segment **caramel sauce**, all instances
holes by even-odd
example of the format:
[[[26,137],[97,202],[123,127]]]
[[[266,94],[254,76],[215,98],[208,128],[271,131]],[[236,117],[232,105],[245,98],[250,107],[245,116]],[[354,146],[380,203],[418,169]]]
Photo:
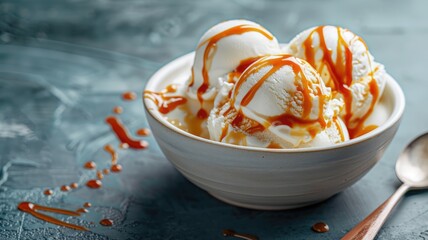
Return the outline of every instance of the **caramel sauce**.
[[[240,128],[246,132],[250,134],[254,134],[254,133],[263,131],[267,126],[261,124],[255,121],[250,119],[245,119],[249,122],[249,126],[242,127],[242,122],[244,121],[245,117],[244,113],[240,110],[232,121],[231,124],[231,125],[235,127]]]
[[[123,112],[123,108],[119,106],[115,106],[113,109],[113,113],[117,114],[121,114]]]
[[[67,192],[71,190],[72,189],[68,186],[66,185],[62,185],[64,186],[61,186],[60,190],[64,192]]]
[[[53,191],[49,189],[47,189],[42,193],[45,195],[49,196],[53,194]]]
[[[124,92],[122,95],[123,100],[132,101],[136,99],[137,98],[137,94],[135,92],[129,91],[128,92]]]
[[[375,105],[379,98],[379,90],[376,81],[373,76],[374,70],[370,70],[371,80],[369,83],[369,90],[373,97],[369,110],[366,114],[359,119],[357,126],[352,126],[351,120],[352,116],[352,103],[353,97],[350,88],[352,81],[352,73],[353,69],[352,58],[353,56],[348,44],[343,37],[339,27],[337,27],[337,31],[338,39],[336,51],[336,59],[332,60],[332,50],[328,48],[326,42],[324,34],[324,26],[319,26],[314,29],[303,43],[305,50],[305,58],[310,64],[320,72],[325,68],[328,70],[332,79],[332,83],[325,83],[331,87],[333,91],[337,91],[341,93],[344,99],[346,112],[344,117],[344,121],[349,131],[350,137],[352,139],[360,135],[364,126],[364,122],[370,115],[373,110]],[[316,56],[315,46],[313,46],[313,36],[315,33],[319,36],[320,46],[319,46],[323,53],[322,56],[322,63],[320,66],[316,66],[315,54]],[[358,40],[362,42],[365,46],[367,51],[367,56],[369,56],[367,45],[359,36]],[[371,69],[371,63],[369,57],[369,64]]]
[[[219,139],[220,142],[224,139],[227,134],[229,129],[229,125],[227,123],[222,129],[222,133],[220,137],[220,141]],[[226,114],[225,115],[226,117]]]
[[[188,105],[186,104],[182,106],[179,109],[185,113],[182,122],[180,120],[176,119],[168,119],[169,122],[175,126],[185,131],[197,136],[205,138],[209,138],[209,136],[204,131],[204,124],[206,124],[205,119],[193,115]]]
[[[240,63],[233,71],[228,74],[228,78],[227,82],[231,83],[235,83],[236,81],[248,67],[256,61],[265,56],[258,56],[256,57],[248,58],[241,61],[240,62]]]
[[[224,231],[223,229],[223,236],[228,237],[232,237],[239,238],[247,240],[258,240],[259,238],[257,236],[249,234],[242,233],[238,233],[233,230],[229,229],[225,229]]]
[[[233,72],[239,74],[239,76],[251,65],[256,61],[264,57],[265,56],[258,56],[256,57],[248,58],[241,61],[239,65],[237,66]]]
[[[165,93],[175,93],[177,90],[177,85],[175,84],[170,84],[166,86],[164,90]]]
[[[111,166],[111,171],[114,172],[118,172],[122,171],[122,165],[118,164],[115,164]]]
[[[29,202],[21,202],[18,206],[18,210],[25,212],[34,216],[35,217],[50,223],[55,224],[61,226],[67,227],[72,229],[86,231],[87,229],[85,227],[68,223],[47,215],[41,213],[38,211],[44,211],[61,214],[64,215],[75,216],[79,216],[81,215],[77,212],[61,209],[48,207],[39,205]]]
[[[377,125],[370,125],[366,126],[359,126],[348,133],[354,137],[355,138],[363,135],[372,131],[378,127]]]
[[[329,231],[329,227],[326,223],[322,222],[317,222],[319,223],[315,223],[312,227],[312,230],[315,232],[320,233],[324,233]]]
[[[249,32],[256,32],[261,34],[269,40],[273,40],[274,38],[268,31],[260,27],[247,24],[242,25],[234,26],[219,33],[206,40],[199,44],[197,48],[199,48],[206,44],[207,45],[204,51],[203,60],[202,72],[203,82],[197,90],[197,96],[199,103],[200,101],[201,108],[198,113],[198,117],[203,118],[208,117],[208,114],[204,114],[205,110],[202,109],[203,103],[203,94],[208,90],[209,86],[209,76],[208,72],[210,71],[212,61],[216,52],[217,44],[220,40],[226,37],[233,35],[240,35]],[[192,66],[192,73],[191,80],[189,86],[193,86],[194,82],[194,70]]]
[[[128,149],[129,147],[130,146],[126,143],[120,143],[119,146],[119,148],[124,149]]]
[[[273,142],[271,142],[267,147],[267,148],[278,149],[282,149],[282,146],[277,143]]]
[[[163,92],[156,92],[148,90],[144,90],[144,98],[152,100],[156,105],[158,107],[158,111],[163,114],[167,114],[175,109],[179,106],[184,104],[188,101],[187,100],[184,96],[177,95],[171,96],[169,95],[165,95],[166,92],[162,91]]]
[[[109,219],[102,219],[100,222],[101,225],[104,226],[112,226],[113,224],[113,220]]]
[[[96,189],[101,187],[102,186],[102,182],[100,180],[96,179],[91,179],[93,180],[89,180],[86,184],[89,188],[92,188]]]
[[[200,109],[199,109],[197,113],[197,117],[201,119],[205,119],[208,118],[208,114],[206,110],[202,108]]]
[[[108,144],[104,146],[104,150],[110,154],[111,156],[111,160],[112,164],[118,163],[117,162],[118,158],[118,154],[117,153],[111,145]]]
[[[247,145],[246,136],[244,133],[239,132],[235,131],[230,131],[225,137],[225,142],[237,145],[242,145],[246,146]]]
[[[282,125],[286,125],[292,128],[296,126],[306,126],[308,127],[317,123],[319,123],[318,119],[313,120],[307,119],[302,119],[288,113],[283,114],[271,117],[268,118],[268,122],[269,122],[274,126]],[[308,129],[308,131],[314,131],[314,129]]]
[[[75,189],[79,188],[78,187],[78,183],[74,183],[76,182],[70,184],[70,188]]]
[[[96,167],[96,163],[92,161],[89,161],[84,164],[84,168],[89,169],[95,169]]]
[[[102,171],[104,175],[108,175],[110,172],[110,170],[108,169],[103,169],[103,171]]]
[[[85,202],[83,205],[84,208],[89,208],[93,205],[89,202]]]
[[[148,142],[141,140],[140,141],[131,139],[124,125],[114,116],[110,116],[106,118],[106,122],[110,125],[111,128],[122,143],[127,143],[130,148],[137,149],[143,149],[147,148],[148,144]]]
[[[142,129],[138,129],[136,132],[136,135],[141,136],[148,136],[152,133],[151,132],[148,128],[140,128]]]
[[[80,208],[76,210],[76,212],[81,213],[87,213],[90,211],[85,208]]]
[[[104,177],[104,176],[101,170],[98,170],[96,174],[98,180],[102,180]]]
[[[339,122],[337,121],[340,121],[336,118],[337,119],[333,119],[335,120],[333,121],[336,127],[339,132],[341,139],[342,142],[345,141],[345,138],[343,130]]]
[[[174,119],[167,119],[168,123],[169,122],[176,127],[182,130],[187,131],[187,128],[184,127],[182,123],[183,122],[178,121],[180,120]]]

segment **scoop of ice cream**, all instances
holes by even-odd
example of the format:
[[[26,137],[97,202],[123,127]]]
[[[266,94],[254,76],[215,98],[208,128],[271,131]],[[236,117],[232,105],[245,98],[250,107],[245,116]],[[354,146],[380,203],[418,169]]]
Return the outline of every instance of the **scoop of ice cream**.
[[[304,59],[318,71],[326,85],[331,88],[335,97],[344,100],[345,106],[341,114],[344,121],[350,131],[351,137],[356,137],[363,126],[365,120],[368,118],[381,95],[386,81],[384,66],[376,62],[373,57],[369,52],[367,47],[363,39],[346,29],[333,26],[318,26],[302,32],[291,41],[286,51],[294,56]]]
[[[242,20],[231,20],[216,25],[210,29],[203,35],[198,44],[195,54],[192,70],[192,74],[188,82],[188,96],[193,99],[197,99],[201,102],[207,100],[214,99],[218,90],[219,84],[227,79],[227,75],[239,66],[243,61],[247,61],[260,56],[279,53],[280,49],[279,45],[275,37],[263,27],[253,22]]]
[[[317,72],[306,61],[287,55],[274,55],[261,58],[249,66],[242,74],[236,84],[224,82],[208,119],[208,129],[212,140],[247,146],[286,148],[309,147],[332,145],[349,139],[346,128],[338,115],[343,104],[341,100],[333,99],[330,89],[326,86]]]

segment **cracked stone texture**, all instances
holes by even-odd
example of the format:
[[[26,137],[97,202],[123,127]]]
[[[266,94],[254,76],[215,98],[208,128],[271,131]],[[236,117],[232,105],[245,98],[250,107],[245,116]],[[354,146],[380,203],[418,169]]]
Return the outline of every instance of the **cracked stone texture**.
[[[400,1],[259,1],[255,0],[187,1],[131,1],[95,0],[37,1],[3,0],[0,6],[0,239],[222,239],[221,230],[227,228],[256,235],[263,239],[338,239],[388,197],[399,184],[394,172],[395,161],[399,153],[412,138],[428,129],[428,113],[422,104],[428,102],[426,72],[428,29],[427,1]],[[310,207],[287,211],[255,211],[230,206],[216,200],[184,179],[161,154],[152,136],[145,138],[150,144],[150,148],[143,151],[119,151],[119,160],[124,168],[123,173],[107,175],[102,189],[94,191],[84,188],[67,193],[59,192],[60,185],[78,182],[81,186],[96,173],[81,168],[85,161],[94,160],[100,168],[108,166],[109,156],[101,147],[109,143],[117,148],[118,142],[104,121],[115,105],[121,105],[125,111],[120,117],[132,131],[147,125],[140,101],[122,102],[119,95],[125,90],[135,90],[140,94],[148,77],[164,64],[194,48],[204,31],[221,20],[243,18],[259,22],[277,36],[280,42],[288,42],[297,33],[309,27],[324,24],[340,25],[350,29],[364,38],[374,56],[401,85],[408,100],[401,127],[382,160],[358,183],[324,202]],[[377,239],[428,239],[428,192],[409,192],[379,234]],[[79,218],[57,216],[73,223],[93,226],[89,232],[79,232],[44,222],[15,209],[19,201],[32,201],[40,204],[77,210],[86,200],[94,204],[89,213]],[[326,221],[332,230],[324,234],[313,233],[309,227],[317,221]],[[114,228],[101,227],[98,222],[103,216],[115,220]],[[41,193],[46,188],[54,189],[54,194],[48,198]]]

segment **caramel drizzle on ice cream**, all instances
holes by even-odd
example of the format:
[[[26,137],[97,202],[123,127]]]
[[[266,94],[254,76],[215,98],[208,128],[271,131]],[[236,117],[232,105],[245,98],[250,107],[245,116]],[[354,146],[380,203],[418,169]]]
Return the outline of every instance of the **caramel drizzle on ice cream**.
[[[322,128],[325,128],[327,124],[324,118],[324,101],[325,103],[324,95],[320,88],[316,88],[316,91],[311,93],[310,89],[313,89],[312,82],[308,80],[301,66],[297,61],[297,59],[289,55],[278,55],[276,56],[271,56],[260,59],[257,63],[254,64],[243,73],[236,84],[234,93],[233,93],[231,101],[231,106],[235,106],[236,97],[238,94],[243,83],[252,75],[256,73],[265,67],[271,67],[269,71],[254,84],[243,97],[240,104],[242,106],[247,106],[252,100],[260,88],[267,79],[281,68],[285,66],[291,67],[295,75],[296,76],[300,76],[300,84],[296,84],[297,91],[302,93],[303,98],[302,101],[302,117],[297,117],[293,115],[288,111],[280,115],[269,117],[266,122],[262,124],[265,128],[271,125],[287,125],[291,127],[295,125],[312,125],[315,123],[319,123]],[[318,96],[319,100],[319,114],[317,119],[310,119],[310,115],[312,107],[312,99],[311,94]],[[235,126],[239,125],[241,119],[244,117],[242,111],[239,111],[237,116],[231,124]],[[308,129],[313,137],[317,134],[318,131],[312,131]],[[290,109],[292,107],[287,105],[286,109]]]
[[[208,90],[209,86],[209,76],[208,72],[210,71],[211,64],[216,51],[217,43],[222,39],[229,36],[234,35],[238,35],[243,34],[249,32],[256,32],[261,34],[270,40],[274,39],[273,35],[263,28],[259,26],[247,24],[243,24],[241,25],[235,26],[225,30],[200,43],[197,48],[199,48],[206,44],[207,45],[204,51],[202,72],[203,82],[201,86],[197,90],[197,98],[200,103],[201,107],[198,112],[197,116],[203,119],[207,118],[208,116],[207,112],[203,108],[203,94]],[[192,66],[192,73],[191,80],[189,86],[193,86],[194,82],[194,70]]]
[[[371,79],[369,83],[369,91],[373,97],[368,111],[357,121],[359,123],[355,126],[351,126],[352,108],[352,103],[353,97],[350,88],[353,79],[352,78],[353,65],[352,60],[353,56],[348,43],[343,37],[340,27],[336,27],[338,36],[336,52],[336,59],[333,59],[332,54],[332,49],[327,48],[324,32],[325,26],[320,26],[313,29],[303,44],[305,51],[305,60],[307,61],[315,68],[319,71],[325,67],[327,68],[333,81],[332,90],[337,91],[343,95],[346,113],[345,112],[344,121],[348,129],[351,139],[361,135],[367,131],[364,126],[365,120],[369,117],[373,110],[375,105],[379,98],[379,89],[373,74],[375,70],[371,69],[370,74]],[[317,69],[315,57],[317,52],[316,49],[317,47],[313,45],[314,34],[317,34],[319,38],[319,47],[322,51],[322,64]],[[361,37],[355,36],[357,40],[364,44],[367,51],[367,56],[369,60],[369,67],[372,68],[367,46]],[[369,129],[374,130],[373,126]]]
[[[179,106],[186,103],[187,99],[183,96],[175,95],[171,96],[170,93],[175,93],[177,89],[176,85],[172,84],[170,85],[169,85],[164,89],[160,92],[156,92],[148,90],[144,90],[144,98],[152,100],[157,106],[158,107],[158,111],[163,114],[167,114]]]

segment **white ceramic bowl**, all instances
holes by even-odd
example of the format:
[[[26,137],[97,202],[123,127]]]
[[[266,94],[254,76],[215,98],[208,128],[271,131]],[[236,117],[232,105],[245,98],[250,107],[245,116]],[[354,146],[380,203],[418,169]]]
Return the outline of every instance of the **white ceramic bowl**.
[[[397,131],[405,104],[405,99],[401,88],[391,77],[387,82],[381,101],[386,103],[388,118],[385,123],[371,132],[352,140],[339,144],[327,147],[298,149],[272,149],[238,146],[208,140],[188,133],[176,127],[163,118],[151,100],[143,99],[148,120],[154,136],[161,149],[169,161],[189,180],[215,197],[225,202],[246,208],[276,210],[296,208],[316,203],[326,199],[350,186],[362,177],[378,162]],[[172,82],[182,81],[189,76],[193,58],[193,52],[171,62],[156,72],[147,83],[146,90],[159,91]]]

